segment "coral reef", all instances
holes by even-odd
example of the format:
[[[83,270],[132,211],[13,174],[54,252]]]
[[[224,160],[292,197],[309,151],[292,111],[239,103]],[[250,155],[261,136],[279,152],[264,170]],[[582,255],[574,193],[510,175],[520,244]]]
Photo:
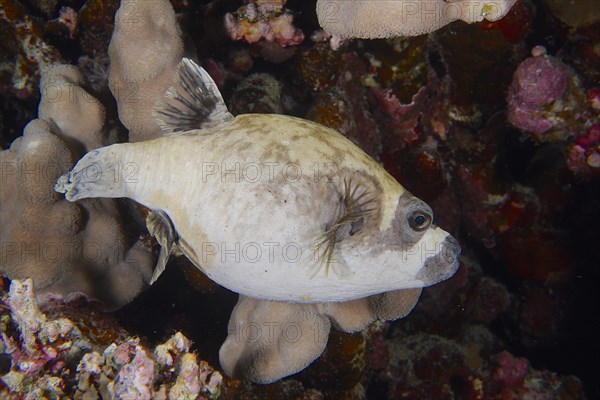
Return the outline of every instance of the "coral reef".
[[[389,350],[392,355],[387,366],[388,370],[383,373],[390,381],[384,384],[389,387],[389,397],[414,399],[426,397],[440,399],[451,398],[484,399],[532,399],[536,398],[585,399],[579,381],[573,377],[560,377],[552,373],[533,369],[527,360],[516,357],[505,351],[486,357],[485,363],[481,358],[479,345],[464,346],[436,335],[421,334],[405,338]]]
[[[178,331],[163,344],[160,344],[151,352],[141,344],[139,338],[129,338],[118,345],[113,343],[101,352],[96,351],[86,353],[78,364],[76,377],[77,385],[76,397],[127,399],[215,399],[219,397],[222,378],[219,372],[214,371],[204,360],[198,363],[196,355],[189,352],[190,341]]]
[[[348,40],[321,30],[313,1],[276,1],[270,14],[266,2],[237,0],[193,2],[173,1],[186,41],[186,56],[197,58],[221,89],[226,104],[240,111],[278,112],[312,119],[342,132],[378,160],[411,192],[429,202],[436,213],[436,224],[455,233],[465,252],[459,272],[447,283],[425,290],[414,312],[397,323],[378,323],[354,335],[331,330],[323,355],[302,372],[265,386],[225,377],[221,387],[222,399],[316,399],[469,398],[540,398],[593,399],[600,395],[598,363],[592,355],[598,353],[598,252],[596,228],[600,223],[598,157],[600,28],[594,1],[517,0],[502,19],[470,24],[455,21],[428,35],[380,40]],[[108,88],[108,46],[119,1],[0,0],[0,146],[5,150],[37,114],[39,81],[45,64],[62,61],[78,65],[93,93],[105,105],[111,141],[128,133],[119,126]],[[132,335],[141,339],[126,346],[128,357],[135,358],[136,347],[149,341],[155,346],[179,330],[194,341],[193,348],[218,365],[218,349],[227,335],[227,319],[238,297],[212,284],[183,258],[176,259],[157,283],[115,314],[129,331],[105,326],[101,315],[72,303],[46,311],[48,321],[66,317],[78,327],[86,326],[103,344],[95,350],[100,356],[111,343],[123,344]],[[282,14],[283,32],[312,38],[284,48],[277,40],[231,40],[225,21],[258,35],[257,27]],[[525,89],[534,89],[534,95],[512,100],[528,111],[518,124],[508,122],[509,98]],[[74,37],[58,18],[61,7],[70,7],[79,15]],[[547,73],[539,80],[531,68],[527,88],[512,81],[521,63]],[[358,3],[319,1],[321,19],[334,15],[335,4]],[[126,230],[135,228],[128,209],[117,217]],[[262,8],[266,14],[257,13],[253,23],[241,17],[240,11]],[[83,143],[70,153],[63,172],[83,153]],[[0,197],[12,193],[12,184],[1,181]],[[529,56],[534,45],[544,46],[547,55]],[[66,379],[63,393],[73,393],[78,383]],[[536,135],[527,126],[538,128],[549,121],[552,127]],[[1,357],[2,375],[8,372],[8,356]],[[372,13],[380,22],[393,13]],[[556,99],[532,106],[530,100],[549,100],[548,93]],[[40,386],[52,387],[52,379],[39,379]],[[134,86],[124,88],[124,97],[133,96]],[[61,169],[49,162],[43,168],[50,172]],[[561,80],[568,82],[562,94],[556,91]],[[9,215],[20,213],[10,200]],[[150,62],[143,67],[162,67],[162,63]],[[129,237],[129,246],[137,240],[137,232]],[[2,236],[6,223],[2,214]],[[16,327],[9,332],[16,339]]]
[[[0,379],[3,385],[0,389],[0,395],[8,399],[62,398],[66,396],[70,398],[157,399],[215,399],[219,396],[222,377],[204,361],[198,362],[196,355],[190,352],[190,341],[179,331],[164,343],[158,345],[152,350],[142,345],[138,338],[127,337],[126,332],[110,319],[105,321],[102,330],[108,330],[115,336],[112,343],[105,348],[102,340],[90,334],[89,327],[98,322],[94,312],[87,315],[86,319],[75,322],[66,317],[49,318],[39,308],[36,302],[32,280],[13,280],[7,293],[3,288],[0,321],[0,349],[3,355],[10,357],[8,372],[4,372]]]

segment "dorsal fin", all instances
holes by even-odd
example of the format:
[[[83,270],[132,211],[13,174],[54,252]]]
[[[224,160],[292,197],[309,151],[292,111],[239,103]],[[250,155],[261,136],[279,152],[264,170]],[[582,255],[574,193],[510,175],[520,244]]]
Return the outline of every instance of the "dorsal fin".
[[[156,102],[153,113],[162,131],[168,134],[176,134],[196,129],[205,129],[228,125],[234,120],[234,116],[230,114],[215,83],[206,71],[188,58],[183,58],[177,68],[177,75],[175,79],[175,86],[169,88],[163,97]]]

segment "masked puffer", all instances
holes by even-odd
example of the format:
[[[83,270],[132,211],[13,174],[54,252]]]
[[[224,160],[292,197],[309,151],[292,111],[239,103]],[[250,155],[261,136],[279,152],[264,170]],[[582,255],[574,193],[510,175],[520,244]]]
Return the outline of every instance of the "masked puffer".
[[[163,247],[153,281],[161,274],[171,251],[181,252],[215,282],[235,292],[255,299],[302,303],[341,302],[401,289],[426,287],[447,279],[456,272],[460,247],[452,235],[434,225],[432,209],[406,190],[377,163],[344,136],[319,124],[290,116],[266,114],[246,114],[233,117],[228,111],[216,86],[208,74],[191,60],[185,59],[179,65],[177,83],[156,106],[155,113],[166,135],[157,139],[141,142],[116,144],[92,151],[85,155],[70,172],[59,179],[55,188],[70,201],[96,197],[118,198],[127,197],[153,210],[148,219],[148,227]]]
[[[304,369],[324,352],[331,326],[346,332],[356,332],[376,320],[394,320],[409,314],[424,288],[449,278],[457,271],[460,246],[451,235],[434,225],[431,207],[409,193],[374,160],[338,132],[307,120],[281,115],[248,114],[233,117],[228,111],[217,88],[208,74],[193,62],[185,58],[179,65],[176,84],[156,106],[155,114],[166,136],[145,142],[116,144],[88,152],[73,169],[58,180],[55,189],[72,201],[93,197],[128,197],[153,210],[146,220],[148,228],[162,246],[152,282],[161,274],[171,253],[183,254],[212,280],[241,295],[228,323],[228,335],[219,352],[220,365],[229,376],[245,378],[258,383],[270,383]]]

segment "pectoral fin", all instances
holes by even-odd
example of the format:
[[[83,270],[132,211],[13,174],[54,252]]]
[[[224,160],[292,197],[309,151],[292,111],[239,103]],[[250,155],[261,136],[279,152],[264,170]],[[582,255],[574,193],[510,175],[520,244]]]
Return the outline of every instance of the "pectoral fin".
[[[164,271],[171,253],[179,253],[176,243],[178,237],[173,224],[168,215],[163,210],[152,210],[146,219],[146,223],[148,230],[152,236],[154,236],[161,247],[157,264],[152,276],[150,284],[153,284]]]
[[[321,269],[324,264],[324,274],[327,278],[330,266],[332,266],[337,275],[341,277],[350,275],[350,271],[346,270],[340,265],[336,265],[332,263],[338,244],[346,237],[352,235],[361,229],[365,219],[378,210],[378,200],[377,195],[371,193],[369,189],[360,182],[353,182],[353,179],[344,180],[344,189],[341,195],[337,210],[335,220],[331,222],[328,229],[321,235],[317,239],[313,249],[319,256],[319,267],[312,272],[311,278],[315,276]]]
[[[194,250],[183,238],[179,237],[176,244],[174,251],[174,255],[183,255],[189,260],[200,270],[204,273],[205,271],[201,264],[200,265],[200,260],[197,254]]]

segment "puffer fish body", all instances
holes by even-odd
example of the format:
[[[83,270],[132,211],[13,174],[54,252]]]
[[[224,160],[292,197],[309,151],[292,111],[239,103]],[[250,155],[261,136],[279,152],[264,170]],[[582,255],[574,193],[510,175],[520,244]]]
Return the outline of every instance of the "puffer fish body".
[[[55,189],[71,201],[92,197],[128,197],[152,210],[145,223],[162,247],[152,281],[160,276],[171,253],[184,254],[213,281],[241,295],[228,323],[228,336],[219,351],[220,365],[229,376],[246,378],[258,383],[269,383],[304,369],[324,351],[331,326],[346,332],[356,332],[376,320],[395,320],[408,314],[418,301],[422,288],[449,278],[458,268],[459,245],[452,236],[435,225],[430,207],[407,191],[377,163],[342,135],[319,124],[289,116],[248,114],[232,117],[210,76],[193,62],[185,59],[179,64],[177,82],[156,105],[155,114],[162,128],[169,133],[155,140],[111,145],[86,154],[69,173],[58,179]]]
[[[177,132],[151,141],[117,144],[92,151],[79,161],[71,173],[59,180],[57,187],[71,201],[89,197],[126,197],[162,214],[162,224],[172,228],[158,241],[182,252],[211,279],[230,290],[255,299],[307,303],[348,301],[394,290],[425,287],[447,279],[457,270],[459,246],[449,234],[432,223],[432,211],[426,204],[409,193],[376,162],[340,133],[313,122],[284,115],[246,114],[233,117],[227,111],[218,91],[206,73],[189,61],[180,68],[194,76],[198,85],[205,84],[195,104],[191,105],[189,93],[182,94],[177,107],[163,103],[171,112],[162,114],[164,127]],[[180,113],[190,115],[186,107],[197,107],[198,118],[181,127],[168,123]],[[178,97],[176,89],[171,89],[170,100]]]

